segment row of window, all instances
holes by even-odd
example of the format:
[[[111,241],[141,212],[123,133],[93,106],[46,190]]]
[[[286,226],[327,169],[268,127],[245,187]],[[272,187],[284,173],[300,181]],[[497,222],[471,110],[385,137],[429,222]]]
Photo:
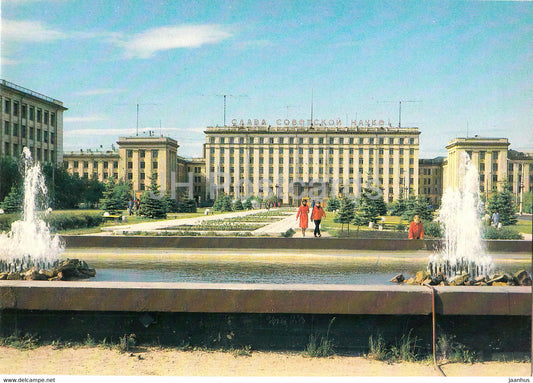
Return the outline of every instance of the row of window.
[[[116,179],[118,179],[118,173],[112,173],[104,172],[103,175],[103,179],[104,181],[111,176]],[[75,174],[77,174],[81,177],[87,179],[89,178],[89,173],[87,172],[79,173],[81,172],[75,172]],[[97,179],[99,178],[97,172],[93,172],[91,178],[93,179]]]
[[[323,137],[314,138],[310,137],[306,138],[302,137],[280,137],[276,140],[272,137],[268,138],[262,137],[249,137],[246,143],[272,144],[277,143],[282,144],[286,143],[291,144],[323,144],[328,143],[332,145],[337,143],[342,144],[363,144],[367,143],[371,145],[376,144],[384,145],[385,144],[392,144],[396,143],[401,145],[406,144],[414,145],[416,142],[415,138],[404,138],[384,137],[377,138],[369,137],[366,142],[364,137],[356,138],[352,137],[348,138],[337,138],[331,137],[327,140]],[[229,137],[226,141],[226,137],[219,137],[218,143],[222,144],[227,143],[232,144],[236,143],[243,144],[245,143],[245,137]],[[209,143],[216,143],[217,141],[215,137],[209,137]]]
[[[142,160],[139,164],[139,167],[142,169],[146,168],[146,163],[143,161]],[[152,164],[152,169],[157,169],[158,167],[158,163],[157,161],[153,161]],[[129,161],[128,160],[127,167],[129,169],[133,169],[133,162]]]
[[[81,162],[77,161],[72,161],[73,165],[73,168],[78,168],[80,163],[84,164],[83,165],[83,168],[88,168],[89,164],[89,161],[85,161]],[[114,164],[113,165],[113,168],[118,168],[118,161],[103,161],[103,168],[106,169],[108,168],[110,163]],[[93,166],[94,168],[98,168],[98,161],[93,161]],[[68,167],[68,161],[64,161],[64,165],[67,169]]]
[[[499,152],[497,151],[489,152],[483,151],[479,151],[479,158],[480,160],[484,160],[486,158],[486,154],[488,154],[492,153],[491,156],[493,161],[496,160],[498,160]],[[467,151],[467,154],[470,156],[468,157],[472,158],[473,151]]]
[[[26,125],[20,125],[16,123],[12,124],[8,121],[4,121],[4,134],[8,136],[11,135],[15,137],[19,137],[19,126],[20,128],[20,138],[28,138],[32,140],[42,141],[46,143],[50,142],[51,144],[55,144],[55,133],[40,129],[40,128],[35,129],[33,126],[27,129]]]
[[[241,185],[242,183],[241,190],[248,188],[249,190],[254,183],[253,178],[249,178],[247,183],[246,180],[242,180]],[[230,182],[230,192],[233,192],[234,190],[235,181],[233,177],[231,177]],[[218,185],[225,185],[225,177],[220,176],[218,180]],[[384,178],[378,178],[378,186],[384,186]],[[352,186],[348,186],[349,193],[353,193],[353,186],[356,183],[351,183]],[[291,176],[288,180],[289,184],[294,184],[295,179]],[[398,183],[398,187],[401,191],[403,189],[407,190],[411,188],[404,187]],[[274,179],[272,177],[267,180],[271,185],[274,183]],[[393,187],[388,187],[389,194],[393,194]],[[393,185],[393,179],[389,177],[389,181],[388,185]],[[410,178],[410,184],[408,185],[413,185],[414,179]],[[260,184],[258,185],[260,190],[263,189]],[[323,182],[322,178],[318,182]],[[277,182],[281,182],[281,180]]]
[[[319,174],[323,174],[325,168],[330,174],[334,174],[334,167],[327,167],[319,166],[317,168]],[[216,169],[220,173],[225,173],[226,167],[222,166]],[[358,169],[353,167],[346,168],[349,174],[354,174],[354,169]],[[296,168],[291,165],[288,170],[289,174],[293,174]],[[307,168],[309,174],[313,173],[315,168],[312,165]],[[304,167],[297,167],[299,174],[304,174]],[[384,168],[379,166],[378,170],[378,174],[384,174]],[[235,168],[230,166],[229,171],[230,175],[235,173]],[[239,171],[241,175],[245,173],[245,168],[240,166]],[[258,174],[263,174],[265,167],[259,167]],[[269,167],[268,170],[269,174],[274,174],[274,167]],[[339,167],[339,174],[344,174],[345,167]],[[394,168],[389,168],[388,175],[394,175]],[[375,168],[369,167],[366,173],[373,173]],[[248,168],[248,173],[252,175],[254,174],[254,168]],[[359,166],[359,174],[364,174],[364,168]],[[406,169],[402,168],[399,169],[399,174],[403,175]],[[409,168],[409,174],[414,175],[414,168]],[[211,173],[215,173],[215,167],[210,167]]]
[[[298,163],[304,164],[304,157],[289,157],[288,162],[289,164]],[[324,158],[318,158],[318,163],[323,164],[326,162],[330,164],[335,164],[335,159],[330,156],[327,162]],[[217,161],[216,161],[215,157],[210,157],[210,165],[214,166]],[[277,162],[278,165],[284,165],[284,158],[280,157]],[[255,162],[254,158],[253,156],[249,158],[248,164],[253,165]],[[350,165],[355,163],[355,157],[350,157],[348,161]],[[374,164],[374,157],[368,157],[368,164]],[[401,165],[405,164],[404,163],[404,158],[400,157],[397,162]],[[229,161],[230,165],[235,163],[235,158],[230,156]],[[363,158],[358,158],[358,164],[363,165],[365,162]],[[390,157],[388,162],[390,165],[394,165],[394,158]],[[259,165],[264,164],[264,157],[259,157]],[[338,164],[344,164],[344,158],[340,157],[338,160]],[[380,165],[384,164],[384,158],[378,158],[378,162]],[[314,164],[314,159],[310,157],[307,162],[310,164]],[[414,158],[409,158],[409,164],[414,165]],[[240,163],[245,164],[244,157],[240,157]],[[274,162],[272,157],[270,157],[270,163]]]
[[[335,148],[329,148],[325,152],[331,155],[335,154]],[[380,155],[384,155],[386,149],[380,148],[375,151]],[[368,153],[373,156],[375,152],[374,148],[369,148]],[[339,147],[338,151],[339,155],[344,155],[344,149]],[[364,149],[359,147],[358,151],[359,155],[364,155]],[[280,148],[276,150],[279,154],[284,154],[284,148]],[[353,147],[346,151],[350,154],[356,153]],[[219,150],[221,155],[226,153],[225,148],[221,147]],[[409,155],[414,156],[414,148],[409,148]],[[274,148],[269,148],[268,153],[272,155],[275,153]],[[289,154],[294,154],[295,148],[289,148],[288,151]],[[298,154],[304,154],[304,148],[298,148]],[[318,148],[318,154],[324,154],[324,148]],[[235,152],[235,148],[229,148],[230,155],[233,155]],[[404,148],[400,148],[399,153],[401,156],[405,154]],[[243,148],[239,148],[239,154],[245,154],[245,149]],[[264,148],[258,148],[258,150],[260,155],[264,154]],[[394,149],[390,148],[388,151],[390,156],[394,154]],[[314,154],[314,149],[309,147],[308,152],[310,154]],[[211,154],[215,154],[215,148],[211,146],[210,151]],[[250,155],[254,155],[252,150]]]
[[[55,162],[55,151],[46,149],[37,148],[30,146],[29,148],[33,158],[38,161],[43,161],[47,162],[50,161]],[[4,156],[15,156],[17,157],[21,155],[23,148],[27,145],[23,145],[13,144],[8,142],[4,142]]]
[[[49,124],[49,121],[51,126],[56,126],[56,116],[54,112],[50,112],[47,110],[42,110],[41,108],[37,108],[31,105],[24,104],[20,105],[18,101],[12,101],[9,99],[4,99],[4,113],[8,114],[12,114],[14,116],[21,116],[21,118],[28,119],[31,121],[36,121],[39,123]]]
[[[139,152],[139,156],[140,158],[144,158],[146,155],[146,150],[142,150],[142,149],[137,152]],[[151,154],[152,158],[157,158],[158,156],[158,150],[151,150]],[[133,150],[127,150],[127,157],[129,158],[133,157]]]

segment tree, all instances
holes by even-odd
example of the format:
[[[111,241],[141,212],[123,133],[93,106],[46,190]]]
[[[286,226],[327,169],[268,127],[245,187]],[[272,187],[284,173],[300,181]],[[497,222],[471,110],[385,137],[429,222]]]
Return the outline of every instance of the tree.
[[[118,193],[115,193],[115,188],[116,186],[113,178],[109,178],[106,183],[102,198],[100,201],[100,208],[105,211],[111,214],[118,214],[123,208],[123,202]]]
[[[243,206],[244,209],[249,210],[253,209],[252,200],[251,196],[250,198],[248,198],[244,201]]]
[[[376,223],[378,219],[379,213],[376,205],[371,197],[371,193],[369,189],[363,188],[363,192],[361,196],[358,200],[358,204],[355,210],[355,216],[353,222],[357,227],[369,224],[371,222]]]
[[[514,199],[514,195],[512,193],[508,188],[504,188],[504,191],[495,193],[490,196],[488,204],[487,209],[490,215],[498,211],[500,217],[499,221],[504,225],[512,225],[517,223],[516,213],[517,209]]]
[[[326,208],[327,211],[334,211],[340,208],[340,203],[339,199],[335,198],[330,198],[327,203]]]
[[[415,215],[419,215],[421,220],[429,221],[433,221],[433,211],[430,207],[431,205],[427,197],[419,196],[418,198],[412,197],[405,201],[405,209],[401,216],[402,219],[410,221]]]
[[[529,214],[533,213],[533,192],[523,192],[522,199],[522,209],[523,213],[525,213]]]
[[[232,211],[232,203],[231,198],[227,195],[223,193],[218,196],[213,205],[213,210],[222,212],[231,211]]]
[[[175,213],[180,212],[180,208],[178,203],[176,199],[171,197],[171,193],[168,190],[165,194],[164,200],[166,205],[166,209],[167,213]]]
[[[0,201],[3,201],[7,195],[11,192],[12,188],[14,185],[18,187],[22,184],[22,176],[19,170],[18,162],[14,159],[10,157],[4,157],[0,159]]]
[[[401,216],[405,211],[407,207],[407,204],[405,199],[404,199],[402,194],[400,194],[399,198],[392,203],[390,207],[391,213],[389,213],[393,216]]]
[[[186,199],[180,203],[179,206],[179,210],[180,212],[189,213],[196,213],[197,211],[196,201],[193,199]]]
[[[154,219],[161,218],[166,218],[166,203],[164,197],[160,195],[159,191],[159,187],[157,184],[156,178],[152,176],[151,180],[151,184],[148,190],[141,195],[140,202],[140,209],[139,214],[146,217]]]
[[[349,226],[350,222],[354,219],[355,215],[354,208],[354,202],[350,198],[344,197],[340,199],[340,205],[339,210],[333,222],[341,223],[341,233],[343,230],[344,224],[347,224],[348,232],[349,234]]]
[[[241,200],[239,199],[237,199],[233,204],[233,210],[236,211],[240,211],[244,210],[244,208]]]
[[[17,187],[13,185],[10,192],[5,198],[1,205],[1,206],[5,213],[9,213],[18,212],[22,210],[23,198],[23,194],[21,190]]]

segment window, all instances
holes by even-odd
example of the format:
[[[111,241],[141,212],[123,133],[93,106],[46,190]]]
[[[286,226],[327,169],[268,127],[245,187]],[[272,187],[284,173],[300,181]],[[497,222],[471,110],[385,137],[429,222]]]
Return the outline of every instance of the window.
[[[47,124],[48,124],[49,120],[49,113],[48,111],[44,111],[44,123]]]
[[[84,161],[83,163],[83,167],[86,168],[88,167],[88,161]]]
[[[29,111],[29,118],[32,122],[33,121],[35,120],[35,108],[32,106],[30,106]]]
[[[143,180],[145,179],[145,173],[140,173],[140,179]]]
[[[127,167],[129,168],[127,169],[132,169],[133,167],[133,163],[132,162],[128,162]]]
[[[41,123],[42,121],[42,111],[43,110],[39,109],[37,111],[37,122]]]
[[[145,168],[145,163],[146,162],[142,161],[140,163],[140,168],[143,169]]]
[[[158,158],[158,150],[152,150],[152,158]]]
[[[50,125],[55,127],[56,125],[56,117],[54,113],[51,113],[50,116]]]
[[[108,167],[108,162],[106,161],[104,161],[103,165],[104,169],[107,169]]]
[[[4,132],[6,135],[10,135],[10,125],[9,121],[4,121]]]
[[[145,156],[145,150],[139,150],[139,154],[140,158],[144,158]]]
[[[13,136],[18,136],[18,124],[13,124]]]
[[[158,163],[159,162],[156,161],[152,162],[152,167],[153,169],[157,169],[158,167]]]
[[[19,105],[18,102],[13,102],[13,114],[14,116],[18,116],[19,109]]]
[[[118,168],[118,161],[114,161],[113,164],[113,166],[115,169]]]
[[[6,99],[4,103],[4,109],[5,113],[10,114],[11,112],[11,101]]]
[[[33,127],[30,127],[30,133],[29,138],[33,140],[35,135],[35,132]]]

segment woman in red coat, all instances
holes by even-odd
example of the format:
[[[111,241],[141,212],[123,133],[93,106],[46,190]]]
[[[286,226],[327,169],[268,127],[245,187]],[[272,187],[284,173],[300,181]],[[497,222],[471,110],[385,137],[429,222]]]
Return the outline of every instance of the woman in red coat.
[[[321,237],[320,228],[321,220],[326,217],[326,215],[323,209],[320,204],[320,200],[319,202],[318,200],[312,211],[311,215],[311,219],[314,221],[315,225],[314,236],[317,237]]]
[[[413,220],[410,224],[409,231],[409,239],[423,239],[424,235],[424,232],[423,225],[418,215],[413,216]]]
[[[297,222],[299,217],[299,226],[302,230],[302,234],[305,238],[305,230],[307,229],[308,225],[308,219],[309,208],[307,205],[307,201],[303,199],[301,207],[300,206],[296,216],[296,218]]]

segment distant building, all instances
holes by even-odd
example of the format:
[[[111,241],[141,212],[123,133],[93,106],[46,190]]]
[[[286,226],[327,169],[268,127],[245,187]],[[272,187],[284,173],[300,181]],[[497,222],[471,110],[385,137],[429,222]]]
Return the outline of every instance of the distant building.
[[[29,148],[33,158],[41,162],[48,162],[59,164],[63,163],[63,112],[67,109],[62,102],[44,95],[4,80],[0,80],[0,116],[1,120],[0,133],[0,157],[19,157],[24,146]]]
[[[462,153],[467,153],[473,163],[478,168],[480,179],[480,188],[481,192],[503,191],[505,185],[508,181],[508,165],[507,160],[509,141],[505,138],[497,138],[474,137],[470,138],[457,138],[450,141],[446,147],[448,154],[443,166],[444,172],[444,191],[448,188],[456,189],[462,179],[461,168],[460,170]]]
[[[418,192],[419,196],[424,196],[428,198],[435,208],[436,207],[440,206],[443,190],[443,170],[442,168],[444,157],[439,157],[432,159],[419,159],[419,178],[418,182],[419,188]]]
[[[118,141],[119,151],[119,178],[131,182],[135,194],[139,195],[148,190],[152,180],[154,177],[161,191],[172,191],[172,184],[180,181],[177,174],[178,168],[177,150],[179,146],[177,141],[168,137],[138,136],[132,137],[120,137]]]
[[[101,182],[105,182],[108,178],[112,177],[117,181],[119,178],[119,162],[120,158],[117,150],[109,150],[105,151],[97,150],[82,150],[75,152],[65,152],[63,156],[63,166],[69,173],[78,175],[81,178],[95,179]]]
[[[358,195],[361,185],[372,183],[382,188],[385,201],[391,201],[401,196],[418,195],[419,137],[420,131],[416,128],[395,128],[388,126],[284,126],[252,125],[242,126],[208,127],[205,131],[206,136],[205,153],[207,185],[206,197],[214,199],[221,191],[231,196],[244,198],[250,196],[267,197],[274,194],[285,203],[293,204],[300,198],[310,196],[321,200],[340,195]]]
[[[199,204],[203,202],[205,199],[207,187],[206,179],[205,164],[205,158],[193,158],[187,161],[187,166],[188,164],[187,172],[192,174],[193,179],[194,197]]]

